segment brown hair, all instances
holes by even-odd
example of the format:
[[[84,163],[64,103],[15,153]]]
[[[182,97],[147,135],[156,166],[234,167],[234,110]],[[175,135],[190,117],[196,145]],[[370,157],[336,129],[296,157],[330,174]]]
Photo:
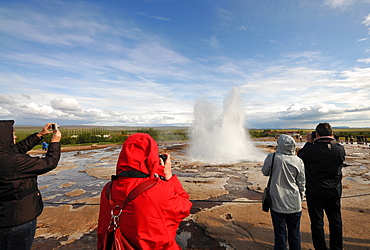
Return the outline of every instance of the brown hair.
[[[333,134],[331,125],[328,123],[319,123],[316,127],[316,132],[321,136],[331,136]]]

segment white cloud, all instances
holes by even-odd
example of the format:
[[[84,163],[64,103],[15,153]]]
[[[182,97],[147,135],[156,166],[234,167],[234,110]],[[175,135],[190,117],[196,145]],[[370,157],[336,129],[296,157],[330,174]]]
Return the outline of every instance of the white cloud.
[[[324,4],[328,5],[333,8],[343,8],[347,7],[352,4],[356,2],[357,1],[359,0],[325,0],[324,3]]]
[[[363,91],[367,93],[369,91],[370,87],[370,67],[368,68],[355,68],[353,69],[340,72],[340,77],[343,79],[335,81],[337,82],[335,83],[339,86],[347,87],[355,89],[356,88],[364,88]]]
[[[15,103],[15,100],[11,97],[7,95],[1,94],[0,95],[0,103],[3,104],[10,104]]]
[[[302,106],[298,108],[298,107],[294,105],[290,106],[287,110],[280,113],[279,119],[286,119],[290,120],[292,119],[297,120],[297,119],[301,120],[305,120],[326,116],[332,116],[340,113],[343,112],[343,109],[339,108],[334,104],[329,104],[319,103],[319,104],[308,106]]]
[[[30,103],[28,104],[19,104],[8,109],[12,111],[14,111],[17,116],[22,115],[25,117],[57,117],[61,115],[63,113],[54,110],[53,108],[48,105],[41,105],[34,103]]]
[[[26,97],[24,98],[31,100],[32,98],[30,95],[22,94],[22,97]]]
[[[370,62],[370,58],[364,58],[356,60],[359,62],[364,62],[362,63],[369,64]]]
[[[11,113],[8,109],[0,107],[0,115],[1,119],[11,119]]]
[[[368,30],[368,35],[370,35],[370,27],[369,28],[370,25],[370,13],[369,15],[365,17],[365,19],[362,23],[367,27],[369,27]]]
[[[362,23],[366,26],[370,26],[370,13],[369,15],[365,17],[365,19]]]
[[[59,110],[66,111],[80,111],[81,109],[79,102],[76,99],[72,98],[62,98],[58,99],[55,99],[51,101],[51,104],[52,108]]]

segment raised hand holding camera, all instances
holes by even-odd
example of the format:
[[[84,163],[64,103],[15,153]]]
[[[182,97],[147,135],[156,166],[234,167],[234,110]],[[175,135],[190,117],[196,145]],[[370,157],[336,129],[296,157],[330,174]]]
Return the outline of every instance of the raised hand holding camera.
[[[51,128],[54,132],[54,130],[58,130],[59,126],[58,124],[54,123],[52,125],[51,123]]]
[[[60,142],[61,137],[61,133],[58,128],[59,126],[55,123],[47,123],[43,128],[41,132],[36,135],[40,138],[45,135],[53,133],[53,135],[50,142]]]
[[[160,155],[159,156],[161,161],[163,161],[164,165],[164,176],[166,180],[168,180],[173,176],[172,171],[172,166],[170,156],[169,154],[162,154]]]

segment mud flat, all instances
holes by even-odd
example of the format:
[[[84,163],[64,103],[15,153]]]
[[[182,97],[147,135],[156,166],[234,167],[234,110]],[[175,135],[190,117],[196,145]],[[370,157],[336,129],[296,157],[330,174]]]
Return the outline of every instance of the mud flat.
[[[160,153],[171,153],[174,170],[193,201],[192,214],[182,222],[178,231],[178,242],[186,249],[271,249],[273,245],[273,232],[270,214],[261,211],[261,194],[267,182],[267,177],[262,176],[261,171],[262,162],[243,162],[235,164],[212,165],[199,162],[192,162],[187,159],[186,154],[187,145],[183,144],[166,143],[160,145]],[[44,199],[45,207],[44,211],[38,219],[37,229],[33,249],[96,249],[96,231],[99,208],[99,196],[103,187],[115,171],[115,164],[121,145],[107,145],[101,148],[92,147],[73,149],[64,149],[60,163],[57,169],[48,174],[39,177],[39,185]],[[345,249],[370,249],[370,145],[344,144],[347,154],[344,168],[342,210]],[[304,201],[301,228],[303,249],[313,249],[310,232],[310,226],[306,204]],[[276,145],[276,141],[262,142],[259,147],[266,152],[272,152]],[[326,232],[328,232],[327,222],[325,222]],[[32,154],[40,154],[43,152],[32,152]]]

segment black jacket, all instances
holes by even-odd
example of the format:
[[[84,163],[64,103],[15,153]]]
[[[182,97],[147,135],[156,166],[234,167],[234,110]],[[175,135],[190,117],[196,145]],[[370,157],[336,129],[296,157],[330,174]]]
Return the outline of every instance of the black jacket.
[[[0,227],[9,227],[21,225],[32,220],[41,214],[43,207],[41,195],[37,185],[37,176],[52,170],[56,167],[60,158],[60,143],[50,143],[48,150],[44,158],[30,156],[26,153],[39,143],[42,139],[37,137],[36,133],[30,136],[18,143],[14,144],[13,135],[13,127],[14,121],[0,121]]]
[[[343,146],[338,143],[335,143],[333,138],[319,138],[312,143],[306,143],[302,149],[298,152],[298,156],[302,159],[305,165],[306,185],[306,196],[311,196],[339,198],[342,194],[342,166],[345,159],[345,151]]]

